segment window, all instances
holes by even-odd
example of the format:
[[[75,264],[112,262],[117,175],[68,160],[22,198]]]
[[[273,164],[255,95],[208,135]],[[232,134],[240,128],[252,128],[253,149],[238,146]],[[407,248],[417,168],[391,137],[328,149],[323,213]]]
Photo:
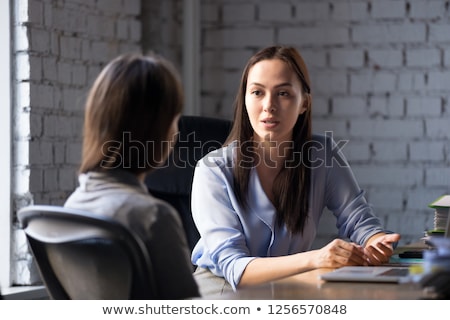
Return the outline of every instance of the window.
[[[0,188],[0,201],[1,205],[0,214],[0,286],[5,287],[10,287],[10,281],[11,233],[11,191],[10,187],[11,183],[11,89],[11,49],[10,1],[0,1],[0,85],[0,133],[2,154],[0,158],[0,175],[1,179]]]

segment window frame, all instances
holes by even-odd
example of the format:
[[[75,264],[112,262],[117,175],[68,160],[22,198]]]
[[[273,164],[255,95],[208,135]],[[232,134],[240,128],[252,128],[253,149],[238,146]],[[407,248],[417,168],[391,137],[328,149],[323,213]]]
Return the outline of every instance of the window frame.
[[[11,246],[12,228],[11,183],[11,164],[12,150],[11,135],[12,83],[12,73],[11,66],[12,58],[11,11],[11,1],[0,1],[0,46],[6,50],[0,50],[0,80],[1,85],[0,90],[1,103],[0,108],[0,136],[2,140],[2,155],[0,158],[0,175],[2,178],[0,185],[0,203],[2,204],[0,214],[0,255],[1,259],[0,268],[0,287],[6,288],[11,286]]]

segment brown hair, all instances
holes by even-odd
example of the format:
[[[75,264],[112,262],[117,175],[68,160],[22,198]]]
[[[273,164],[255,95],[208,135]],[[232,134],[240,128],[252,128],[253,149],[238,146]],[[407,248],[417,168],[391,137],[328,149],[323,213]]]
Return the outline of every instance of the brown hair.
[[[263,60],[276,59],[284,61],[296,74],[302,86],[302,90],[306,111],[299,116],[293,130],[293,147],[288,156],[285,165],[280,171],[275,179],[272,191],[275,197],[274,205],[277,211],[277,222],[279,226],[285,224],[291,233],[301,233],[305,225],[309,207],[310,181],[310,161],[307,153],[301,149],[311,141],[311,88],[309,75],[304,60],[294,47],[272,46],[261,50],[250,58],[243,71],[239,89],[234,104],[234,123],[225,145],[237,140],[239,150],[236,154],[236,164],[233,169],[234,177],[234,194],[242,206],[247,207],[247,201],[249,178],[251,167],[242,164],[254,157],[253,149],[245,146],[250,146],[253,135],[253,130],[245,106],[245,99],[248,75],[251,68],[257,63]]]
[[[164,161],[169,149],[168,137],[170,125],[177,114],[181,113],[183,104],[183,95],[181,83],[179,76],[171,63],[162,57],[152,54],[145,56],[138,54],[127,54],[118,57],[113,60],[104,68],[95,81],[88,95],[85,107],[85,115],[82,160],[80,172],[97,171],[117,168],[124,169],[136,174],[149,171]]]

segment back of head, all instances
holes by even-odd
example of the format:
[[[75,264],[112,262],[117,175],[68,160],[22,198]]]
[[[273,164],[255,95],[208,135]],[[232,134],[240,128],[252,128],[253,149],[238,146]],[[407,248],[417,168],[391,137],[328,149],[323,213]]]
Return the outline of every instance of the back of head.
[[[182,112],[183,100],[182,88],[178,73],[170,62],[159,56],[155,55],[126,54],[118,57],[107,64],[95,81],[88,95],[85,108],[85,116],[82,161],[80,172],[95,171],[118,168],[128,170],[136,174],[148,171],[157,166],[164,160],[169,148],[168,135],[173,119]]]

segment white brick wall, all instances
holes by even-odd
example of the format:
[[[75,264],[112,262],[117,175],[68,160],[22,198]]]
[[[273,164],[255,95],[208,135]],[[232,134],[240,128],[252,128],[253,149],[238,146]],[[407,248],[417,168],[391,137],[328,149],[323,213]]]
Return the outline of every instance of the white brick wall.
[[[351,140],[343,150],[353,167],[361,187],[367,191],[367,196],[375,211],[390,228],[403,234],[402,243],[416,241],[427,227],[432,227],[433,211],[426,206],[441,194],[450,193],[450,115],[448,111],[450,91],[450,36],[449,7],[444,0],[351,0],[347,1],[307,0],[293,2],[289,0],[265,1],[252,1],[211,0],[202,2],[207,10],[202,11],[202,51],[207,59],[203,60],[202,95],[202,108],[204,115],[232,118],[231,106],[238,83],[237,76],[251,53],[269,44],[286,44],[295,46],[301,51],[309,67],[313,85],[313,128],[315,132],[334,131],[335,137]],[[317,243],[328,240],[334,231],[333,224],[326,220]],[[247,8],[237,16],[227,13],[237,6]],[[219,53],[226,50],[229,60],[225,61]]]
[[[403,19],[406,15],[406,1],[402,0],[378,0],[376,1],[371,1],[371,14],[372,18],[377,19]]]
[[[62,204],[77,185],[76,174],[80,163],[84,100],[89,87],[103,65],[121,53],[131,51],[140,51],[141,32],[140,11],[140,0],[61,0],[57,2],[48,0],[19,0],[15,1],[14,42],[16,68],[15,72],[14,145],[14,203],[16,209],[28,204]],[[17,266],[12,281],[17,284],[26,284],[37,280],[36,274],[29,270],[30,263],[22,260],[31,257],[17,251]],[[16,234],[16,240],[21,236]]]
[[[300,49],[309,67],[313,85],[313,127],[315,132],[334,131],[334,138],[351,140],[343,150],[352,165],[361,187],[366,190],[369,202],[388,228],[403,233],[402,243],[417,240],[425,228],[432,226],[433,211],[426,206],[441,194],[450,193],[450,135],[449,130],[450,36],[449,9],[444,0],[354,0],[342,1],[320,0],[282,0],[268,1],[202,0],[201,5],[201,66],[202,114],[231,119],[233,102],[242,69],[248,57],[259,48],[276,43],[292,45]],[[82,107],[87,89],[104,64],[119,53],[129,51],[151,50],[164,54],[181,70],[182,1],[100,0],[15,0],[14,47],[19,67],[16,71],[14,145],[15,205],[19,207],[31,203],[62,203],[76,184],[75,178],[81,150]],[[336,234],[333,219],[326,213],[316,244],[328,241]],[[25,270],[26,263],[20,261],[18,269]],[[24,278],[34,279],[24,271]]]

